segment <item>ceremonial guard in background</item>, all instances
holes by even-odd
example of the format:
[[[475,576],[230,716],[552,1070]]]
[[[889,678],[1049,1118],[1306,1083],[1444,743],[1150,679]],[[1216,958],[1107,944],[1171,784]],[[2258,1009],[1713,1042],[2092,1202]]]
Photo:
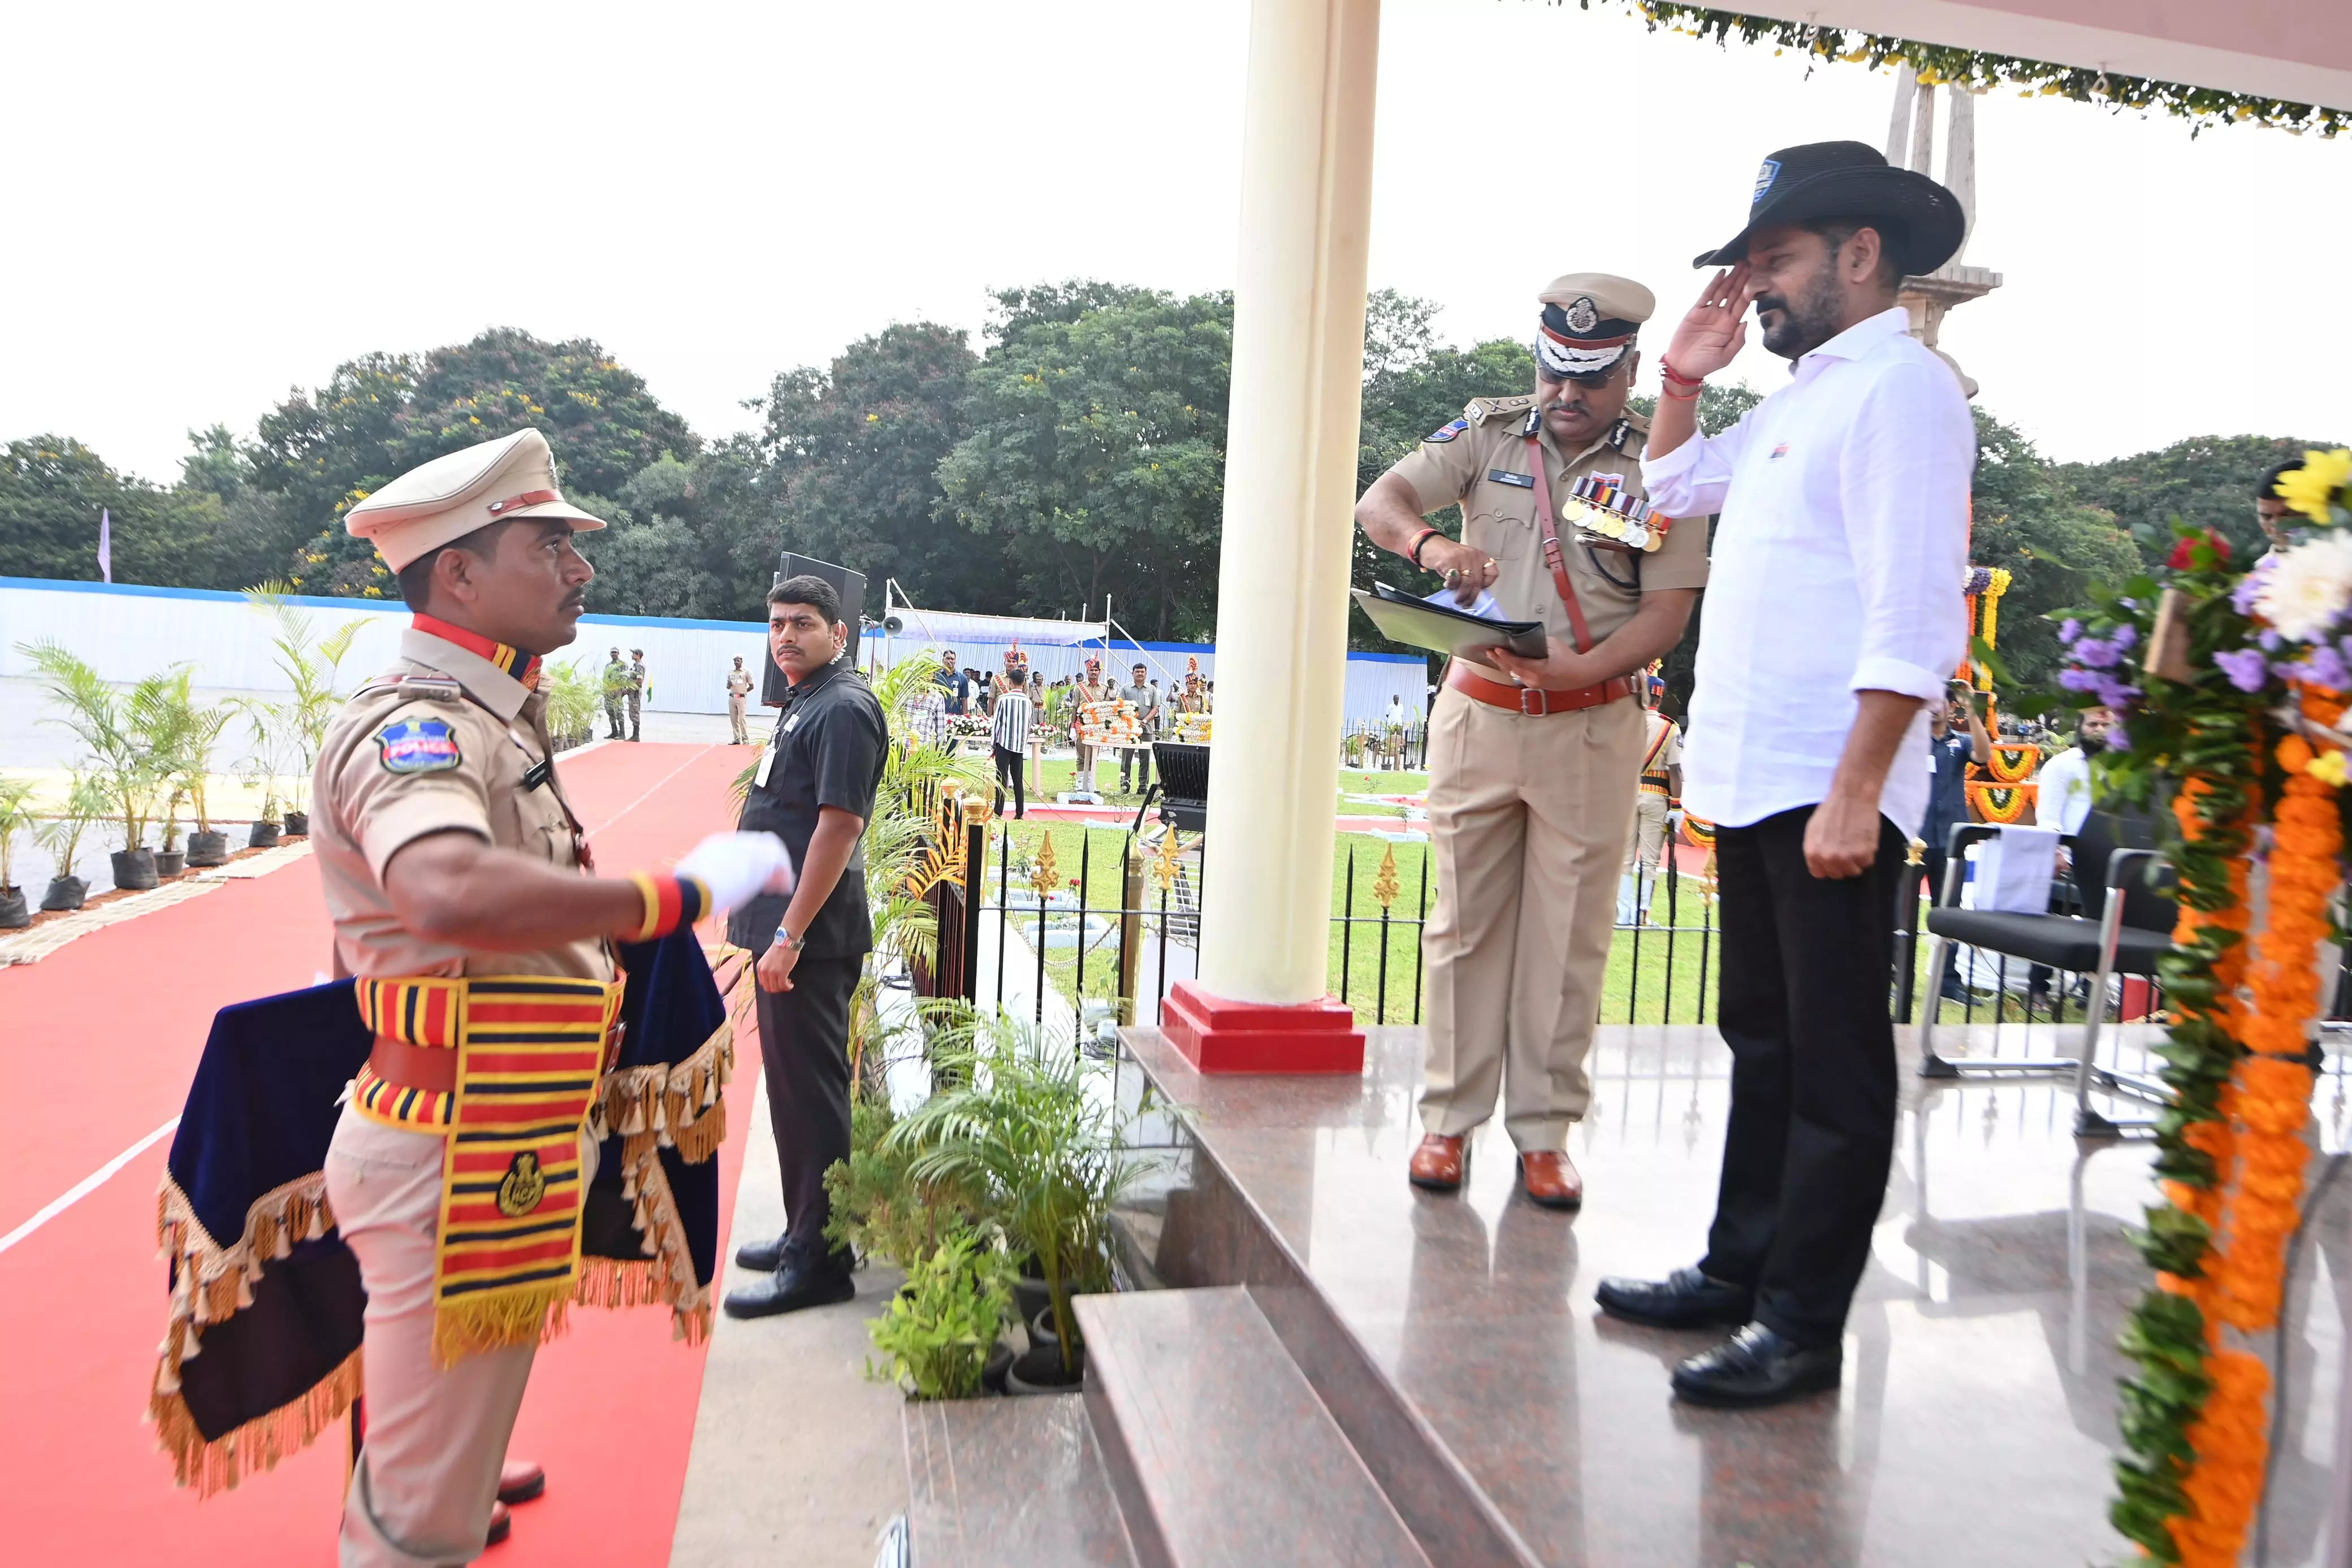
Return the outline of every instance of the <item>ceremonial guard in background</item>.
[[[1623,410],[1639,362],[1635,336],[1654,306],[1649,290],[1623,278],[1592,272],[1559,277],[1540,294],[1537,388],[1528,395],[1477,399],[1367,489],[1355,516],[1371,541],[1440,576],[1465,606],[1490,589],[1500,616],[1545,622],[1549,652],[1536,661],[1496,651],[1491,664],[1454,660],[1430,715],[1428,810],[1439,896],[1423,936],[1430,994],[1421,1142],[1409,1165],[1413,1183],[1451,1191],[1464,1179],[1466,1134],[1491,1116],[1499,1087],[1523,1188],[1536,1203],[1567,1208],[1581,1202],[1582,1182],[1565,1152],[1569,1128],[1585,1113],[1591,1092],[1584,1064],[1596,1020],[1644,731],[1630,677],[1678,642],[1707,571],[1705,526],[1653,516],[1641,497],[1644,422]],[[1458,504],[1465,524],[1458,542],[1423,519]]]
[[[1095,771],[1098,747],[1086,739],[1086,710],[1089,705],[1111,699],[1113,690],[1102,677],[1101,659],[1091,655],[1086,660],[1084,676],[1071,691],[1069,708],[1072,737],[1076,755],[1074,792],[1089,797],[1096,795]]]
[[[629,740],[641,742],[641,706],[649,695],[648,675],[642,649],[633,649],[630,667],[630,683],[627,693],[627,711],[630,727]]]
[[[733,658],[733,667],[726,677],[731,745],[749,744],[747,719],[747,700],[755,685],[752,675],[743,665],[743,659],[740,655]]]
[[[625,712],[632,678],[628,667],[622,660],[620,648],[611,648],[609,662],[603,669],[601,678],[602,697],[608,723],[608,739],[624,739],[626,736]]]
[[[615,941],[650,941],[790,879],[791,864],[772,838],[728,833],[705,841],[670,873],[608,878],[588,874],[582,831],[556,777],[539,682],[540,654],[572,642],[592,570],[572,547],[572,535],[605,525],[562,500],[544,436],[530,429],[430,462],[379,488],[345,515],[351,533],[373,541],[415,614],[394,664],[351,697],[327,730],[315,773],[312,835],[341,975],[358,977],[356,1020],[350,984],[318,988],[373,1040],[324,1155],[324,1198],[364,1286],[365,1444],[352,1472],[341,1531],[344,1568],[430,1568],[474,1560],[489,1537],[507,1442],[540,1337],[574,1294],[581,1270],[583,1197],[596,1171],[589,1116],[617,1047]]]
[[[1617,909],[1617,925],[1647,924],[1654,883],[1664,856],[1669,850],[1671,814],[1679,805],[1681,769],[1681,727],[1660,708],[1665,684],[1654,668],[1638,680],[1645,711],[1645,728],[1633,820],[1628,840]]]

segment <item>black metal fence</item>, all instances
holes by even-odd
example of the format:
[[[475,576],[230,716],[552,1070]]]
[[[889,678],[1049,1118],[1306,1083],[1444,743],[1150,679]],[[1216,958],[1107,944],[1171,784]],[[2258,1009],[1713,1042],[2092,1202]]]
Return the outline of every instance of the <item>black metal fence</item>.
[[[1340,759],[1345,768],[1370,771],[1393,770],[1421,771],[1426,768],[1427,727],[1417,717],[1393,726],[1378,720],[1349,720],[1342,736]]]

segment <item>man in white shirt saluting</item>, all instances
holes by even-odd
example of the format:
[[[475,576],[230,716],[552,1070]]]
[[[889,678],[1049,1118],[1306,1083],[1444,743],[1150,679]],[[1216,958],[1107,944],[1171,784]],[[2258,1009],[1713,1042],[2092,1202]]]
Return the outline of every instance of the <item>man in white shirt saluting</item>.
[[[1675,517],[1720,513],[1699,639],[1684,795],[1691,812],[1717,822],[1723,942],[1719,1019],[1735,1060],[1718,1203],[1704,1259],[1662,1281],[1606,1280],[1596,1299],[1613,1316],[1670,1327],[1735,1326],[1731,1338],[1676,1366],[1674,1391],[1695,1404],[1766,1406],[1838,1385],[1847,1307],[1866,1264],[1890,1166],[1897,1103],[1889,992],[1895,894],[1907,845],[1927,808],[1927,712],[1967,649],[1961,597],[1974,430],[1957,374],[1912,337],[1896,295],[1903,276],[1933,271],[1958,249],[1965,219],[1952,193],[1856,142],[1841,141],[1782,149],[1761,165],[1746,228],[1696,265],[1722,267],[1674,333],[1643,470],[1652,506]],[[1767,349],[1792,361],[1791,381],[1720,436],[1698,435],[1694,415],[1701,382],[1728,365],[1744,343],[1752,302]]]

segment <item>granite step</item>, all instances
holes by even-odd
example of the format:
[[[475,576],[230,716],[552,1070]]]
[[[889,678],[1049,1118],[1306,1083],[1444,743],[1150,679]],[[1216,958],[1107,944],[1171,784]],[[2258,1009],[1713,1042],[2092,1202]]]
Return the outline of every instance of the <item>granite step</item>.
[[[1074,1395],[907,1403],[902,1417],[910,1498],[908,1520],[914,1568],[1135,1568],[1136,1562],[1081,1398]]]
[[[1085,1398],[1100,1453],[1139,1568],[1431,1568],[1424,1553],[1245,1289],[1227,1287],[1080,1297],[1074,1302],[1088,1352]]]

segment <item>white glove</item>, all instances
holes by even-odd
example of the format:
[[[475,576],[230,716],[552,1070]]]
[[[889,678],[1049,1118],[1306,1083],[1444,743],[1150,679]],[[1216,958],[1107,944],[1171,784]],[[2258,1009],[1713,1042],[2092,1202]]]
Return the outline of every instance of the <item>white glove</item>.
[[[733,831],[709,834],[673,867],[677,875],[695,878],[709,888],[715,907],[734,910],[761,894],[789,894],[795,884],[795,873],[789,852],[776,836],[768,832]]]

